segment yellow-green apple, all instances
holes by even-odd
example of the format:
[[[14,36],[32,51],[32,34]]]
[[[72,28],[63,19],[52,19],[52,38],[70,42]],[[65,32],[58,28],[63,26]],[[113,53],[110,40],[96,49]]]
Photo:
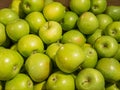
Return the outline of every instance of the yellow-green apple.
[[[75,84],[73,76],[71,74],[67,74],[61,71],[57,71],[53,73],[48,77],[48,78],[46,82],[46,90],[75,90]]]
[[[84,34],[90,34],[94,33],[97,28],[99,27],[99,22],[96,16],[91,12],[86,12],[82,13],[79,17],[77,21],[77,25],[80,31]]]
[[[29,25],[26,20],[22,19],[17,19],[12,21],[6,25],[6,32],[9,38],[14,41],[16,42],[22,37],[29,34],[30,31],[29,26]]]
[[[75,12],[71,11],[66,11],[66,12],[63,18],[60,23],[61,23],[62,27],[64,31],[68,31],[76,27],[76,23],[78,18],[78,16]]]
[[[34,34],[29,34],[27,35],[26,35],[21,38],[20,39],[17,44],[17,48],[20,54],[24,56],[24,57],[28,57],[29,56],[33,53],[40,52],[44,52],[44,44],[40,37]]]
[[[17,51],[9,49],[4,49],[0,50],[0,68],[1,66],[0,71],[1,74],[0,75],[0,80],[7,81],[5,80],[9,80],[13,78],[19,73],[22,66],[23,66],[24,60],[23,58]]]
[[[118,43],[116,39],[110,36],[103,36],[99,37],[96,41],[95,40],[94,47],[97,52],[99,57],[113,57],[116,53],[118,49]]]
[[[25,19],[28,23],[30,27],[30,33],[37,34],[39,33],[39,29],[46,21],[42,13],[40,12],[34,11],[36,12],[32,12],[28,14],[25,18]]]
[[[5,25],[14,20],[19,18],[18,14],[16,12],[9,8],[4,8],[0,9],[0,22],[4,24]]]
[[[52,20],[53,21],[59,21],[64,17],[66,10],[66,8],[62,3],[58,2],[54,2],[56,1],[52,2],[44,6],[43,11],[43,13],[45,17],[48,21]]]
[[[107,0],[91,0],[91,2],[90,11],[94,13],[95,14],[99,14],[104,13],[105,9],[106,11],[107,4]]]
[[[1,22],[0,25],[0,45],[1,45],[5,42],[7,37],[6,35],[5,24],[4,26]]]
[[[16,75],[13,79],[6,81],[5,86],[5,90],[19,90],[17,89],[22,90],[33,90],[33,82],[29,76],[27,74],[23,73],[20,73]]]
[[[56,64],[60,70],[67,73],[71,73],[77,70],[78,69],[79,69],[80,64],[84,62],[85,56],[84,52],[82,48],[82,47],[79,46],[79,45],[72,43],[66,43],[62,45],[58,50],[56,54],[55,59]]]
[[[114,54],[114,58],[118,60],[119,62],[120,60],[120,44],[118,44],[118,49],[115,55]]]
[[[62,26],[60,25],[61,24],[56,21],[47,21],[47,22],[43,24],[39,30],[39,35],[41,39],[42,39],[45,44],[50,44],[55,42],[61,39],[62,35]]]
[[[33,86],[33,90],[46,90],[45,86],[46,82],[47,81],[43,81],[39,83],[35,83]]]
[[[84,12],[88,11],[89,10],[91,5],[90,6],[91,2],[90,0],[70,0],[69,4],[70,10],[74,12],[79,15],[83,13]]]
[[[50,59],[46,54],[42,53],[34,53],[36,54],[32,54],[26,59],[25,64],[25,68],[31,78],[34,82],[41,82],[47,79],[51,72],[52,65],[51,67],[52,64]]]
[[[82,69],[78,74],[76,77],[75,83],[76,81],[76,86],[77,90],[105,90],[105,80],[101,72],[96,69],[92,68],[84,68],[86,69]]]
[[[82,34],[79,30],[75,29],[71,29],[73,30],[70,30],[66,32],[62,35],[61,42],[62,43],[74,43],[80,46],[82,46],[86,43],[86,39],[83,33]]]
[[[119,89],[116,84],[117,83],[111,83],[113,84],[106,85],[106,86],[105,90],[119,90]]]
[[[21,7],[26,14],[28,14],[34,11],[42,11],[44,6],[44,0],[22,0],[21,3]]]
[[[54,2],[54,0],[44,0],[44,6],[52,2]]]

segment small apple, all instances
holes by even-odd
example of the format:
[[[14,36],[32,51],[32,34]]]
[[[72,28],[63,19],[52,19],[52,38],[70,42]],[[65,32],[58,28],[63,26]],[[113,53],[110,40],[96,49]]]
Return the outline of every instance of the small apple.
[[[106,90],[119,90],[119,89],[115,83],[112,83],[114,84],[107,85],[105,89]]]
[[[20,73],[16,75],[13,79],[6,81],[5,86],[5,90],[33,90],[33,82],[30,77],[26,74],[22,73]]]
[[[28,23],[30,27],[30,33],[37,34],[39,33],[39,29],[46,21],[42,13],[40,12],[35,11],[30,13],[25,17],[25,19]]]
[[[51,21],[49,20],[54,21],[59,21],[64,17],[66,10],[65,6],[61,3],[59,2],[54,2],[56,1],[52,2],[48,4],[45,6],[44,6],[43,10],[43,14],[48,21]]]
[[[69,4],[70,2],[69,6],[71,8],[69,9],[79,15],[89,10],[90,9],[90,5],[91,1],[89,0],[70,0]]]
[[[42,39],[45,44],[50,44],[55,42],[61,39],[62,35],[62,26],[60,25],[61,24],[56,21],[47,21],[47,22],[42,25],[44,26],[41,26],[40,30],[39,28],[39,35],[41,39]]]
[[[79,45],[72,43],[66,43],[62,45],[58,50],[56,54],[55,59],[56,64],[60,70],[67,73],[71,73],[75,71],[79,68],[80,64],[84,62],[85,56],[84,52],[82,48],[82,47],[79,46]]]
[[[81,70],[76,77],[76,81],[75,79],[76,83],[76,86],[77,90],[105,90],[105,81],[103,76],[101,72],[96,69],[92,68],[86,68],[82,70]]]
[[[35,11],[42,11],[44,6],[44,0],[22,0],[21,3],[21,7],[26,14],[28,14]]]
[[[79,29],[83,34],[88,34],[86,35],[94,33],[97,28],[99,27],[99,23],[97,17],[91,12],[85,12],[83,13],[81,14],[83,15],[80,15],[77,21],[77,25]]]
[[[96,41],[95,40],[94,47],[97,52],[99,57],[113,57],[116,53],[118,49],[118,43],[116,39],[110,36],[103,36],[99,37]]]
[[[5,24],[4,26],[1,22],[0,25],[0,45],[1,45],[5,42],[7,37],[6,35]]]
[[[53,73],[49,76],[49,77],[46,82],[46,90],[75,90],[75,84],[73,76],[71,74],[67,74],[61,71],[57,71]]]
[[[34,90],[46,90],[45,84],[46,86],[46,81],[42,81],[42,82],[34,84],[33,89]]]
[[[102,73],[104,77],[107,82],[112,82],[112,83],[120,80],[120,71],[119,73],[120,69],[120,65],[119,61],[114,58],[102,58],[100,59],[99,59],[97,63],[96,68],[98,70]]]

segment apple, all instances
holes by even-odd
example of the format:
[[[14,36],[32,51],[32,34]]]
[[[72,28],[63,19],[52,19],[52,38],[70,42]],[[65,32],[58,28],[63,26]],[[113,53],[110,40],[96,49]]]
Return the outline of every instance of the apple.
[[[22,37],[29,34],[30,31],[29,26],[29,25],[26,20],[22,19],[17,19],[12,21],[6,25],[6,32],[9,38],[14,41],[16,42]]]
[[[107,85],[105,89],[106,90],[119,90],[119,89],[115,83],[112,83],[114,84]]]
[[[84,43],[83,50],[85,54],[85,59],[83,63],[81,64],[81,68],[84,68],[82,69],[87,68],[94,68],[96,65],[98,60],[98,56],[96,51],[91,45],[87,45],[87,42],[85,45]]]
[[[44,6],[44,0],[22,0],[21,3],[21,8],[23,9],[24,13],[28,14],[35,11],[42,11]]]
[[[5,42],[7,37],[6,35],[5,24],[4,26],[1,22],[0,25],[0,45],[1,45]]]
[[[1,80],[0,82],[0,90],[2,90],[3,89],[2,82]]]
[[[75,83],[76,81],[76,86],[77,90],[105,90],[105,81],[103,76],[101,72],[96,69],[92,68],[86,68],[82,70],[81,70],[76,77]]]
[[[9,80],[13,78],[19,73],[22,66],[24,62],[24,60],[22,56],[16,51],[15,50],[7,49],[6,48],[1,50],[0,51],[0,74],[1,72],[0,76],[0,80],[4,81]]]
[[[119,42],[120,42],[120,21],[114,21],[108,25],[107,26],[105,30],[103,31],[105,35],[108,35],[114,38]]]
[[[94,47],[97,52],[99,57],[113,57],[116,53],[118,49],[118,43],[116,39],[110,36],[103,36],[99,37],[96,41],[95,40]]]
[[[80,46],[82,46],[86,43],[86,39],[83,33],[82,34],[79,30],[75,29],[73,29],[68,31],[64,33],[63,34],[61,39],[61,43],[74,43]]]
[[[97,17],[91,12],[85,12],[83,13],[81,14],[83,15],[80,15],[77,21],[77,23],[78,29],[84,34],[88,34],[86,35],[94,33],[97,28],[99,27],[99,23]]]
[[[33,86],[33,90],[46,90],[45,87],[46,81],[42,81],[42,82],[34,84]]]
[[[41,53],[34,53],[36,54],[32,54],[26,59],[25,64],[25,68],[31,78],[34,82],[41,82],[47,79],[51,72],[51,66],[52,68],[51,64],[52,65],[50,58],[45,54]]]
[[[80,64],[84,62],[85,56],[85,54],[82,48],[82,47],[79,46],[79,45],[72,43],[66,43],[62,45],[58,50],[55,57],[55,61],[58,68],[62,71],[67,73],[71,73],[75,71],[79,68]]]
[[[97,63],[96,68],[98,70],[102,73],[104,77],[107,82],[112,82],[112,83],[120,80],[120,74],[119,69],[120,71],[120,65],[119,61],[114,58],[102,58],[100,59],[99,59]]]
[[[109,15],[114,21],[119,21],[120,19],[120,6],[118,5],[119,6],[115,5],[109,5],[106,9],[106,10],[105,14]]]
[[[105,9],[106,11],[107,4],[107,0],[91,0],[91,4],[90,11],[94,13],[95,14],[99,14],[104,13]]]
[[[120,61],[120,44],[118,44],[118,49],[116,53],[113,57],[119,61]]]
[[[39,30],[39,35],[41,39],[42,39],[45,44],[50,44],[55,42],[61,39],[62,35],[62,26],[60,25],[61,24],[56,21],[47,21],[47,22],[43,24]]]
[[[57,71],[53,73],[49,76],[49,77],[46,82],[46,90],[75,90],[75,85],[73,76],[71,74],[67,74],[61,71]]]
[[[91,5],[91,1],[89,0],[70,0],[69,4],[70,10],[74,12],[79,15],[80,15],[85,12],[89,10]]]
[[[50,3],[55,1],[53,0],[44,0],[44,6],[45,6]]]
[[[29,13],[25,18],[25,19],[28,23],[30,27],[30,33],[37,34],[39,33],[39,29],[46,21],[42,13],[37,11],[36,11]]]
[[[5,25],[14,20],[19,18],[18,14],[16,12],[9,8],[3,8],[1,9],[0,10],[0,22]]]
[[[44,44],[40,37],[34,34],[30,34],[26,35],[19,39],[19,40],[17,44],[17,48],[19,52],[22,56],[27,57],[31,55],[33,53],[40,52],[44,52]]]
[[[55,2],[52,2],[44,6],[43,10],[43,14],[48,21],[59,21],[64,17],[66,10],[65,6],[61,3],[56,1],[57,2],[53,1]]]
[[[16,75],[13,79],[6,81],[5,86],[5,90],[19,90],[17,89],[22,90],[33,90],[33,82],[30,77],[26,74],[22,73],[20,73]]]
[[[68,31],[76,27],[76,23],[78,18],[78,15],[74,12],[70,11],[66,11],[66,12],[63,18],[60,23],[61,23],[62,27],[64,31]]]
[[[100,14],[96,15],[97,18],[99,22],[99,28],[103,30],[106,29],[107,25],[108,25],[113,22],[113,20],[109,15],[105,14],[101,13],[103,14]]]

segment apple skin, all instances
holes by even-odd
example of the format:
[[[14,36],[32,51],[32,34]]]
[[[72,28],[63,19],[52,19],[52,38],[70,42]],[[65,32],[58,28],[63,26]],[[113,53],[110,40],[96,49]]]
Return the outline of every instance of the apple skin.
[[[5,90],[19,90],[17,89],[22,90],[33,90],[33,82],[29,76],[26,74],[20,73],[18,74],[14,77],[14,78],[10,80],[5,83]]]
[[[42,39],[45,44],[50,44],[55,42],[61,39],[62,35],[62,26],[60,25],[61,24],[56,21],[47,21],[47,22],[42,25],[44,26],[41,26],[40,30],[39,28],[39,35],[41,39]]]
[[[37,34],[39,33],[39,28],[46,22],[45,18],[41,12],[34,11],[34,12],[29,13],[25,18],[25,19],[28,23],[30,27],[30,33]]]
[[[103,76],[102,73],[97,70],[93,68],[86,68],[82,70],[81,70],[76,77],[76,81],[75,79],[76,84],[76,88],[79,90],[105,90],[105,81]]]
[[[119,61],[120,61],[120,44],[118,44],[118,49],[116,53],[113,57]]]
[[[99,23],[97,17],[91,12],[85,12],[81,15],[80,15],[77,21],[77,25],[79,29],[83,34],[88,34],[86,35],[94,33],[97,28],[99,27]]]
[[[99,22],[99,29],[100,29],[104,30],[107,26],[108,25],[113,22],[113,20],[109,15],[105,14],[100,14],[96,15],[96,16]]]
[[[6,34],[5,26],[1,23],[0,24],[0,45],[1,45],[5,42],[7,37]]]
[[[81,47],[76,44],[72,43],[66,43],[62,45],[59,49],[56,54],[55,59],[56,64],[60,70],[67,73],[71,73],[78,69],[81,63],[83,63],[85,58],[85,55],[83,50],[82,47]]]
[[[103,30],[104,34],[107,35],[108,35],[114,38],[119,42],[120,42],[120,21],[114,21],[108,25],[107,26],[105,30]]]
[[[120,69],[120,65],[119,61],[114,58],[102,58],[100,59],[99,59],[97,63],[96,68],[98,70],[102,73],[104,77],[107,82],[112,82],[113,83],[120,80],[120,71],[119,73]]]
[[[99,37],[96,41],[95,40],[94,47],[97,52],[99,57],[113,57],[116,53],[118,49],[118,43],[116,39],[110,36],[103,36]],[[109,54],[108,55],[108,53],[109,53]]]
[[[71,74],[67,74],[61,71],[57,71],[53,73],[49,76],[49,77],[46,82],[46,90],[75,90],[75,84],[73,76]]]
[[[56,1],[52,2],[46,5],[43,9],[43,14],[48,21],[51,21],[49,20],[54,21],[59,21],[64,17],[66,10],[65,6],[61,3],[59,2],[54,2]]]
[[[78,15],[74,12],[70,11],[66,11],[66,12],[63,18],[60,23],[61,23],[62,27],[64,31],[68,31],[76,27],[76,23],[78,18]]]
[[[111,84],[107,86],[106,86],[105,90],[119,90],[119,89],[115,83]]]
[[[84,12],[88,11],[90,8],[90,2],[91,4],[90,0],[70,0],[69,4],[70,3],[69,5],[71,10],[72,11],[79,15],[83,13]]]
[[[107,0],[91,0],[91,4],[90,11],[94,13],[95,14],[99,14],[104,13],[105,9],[106,11],[107,5]]]
[[[21,8],[23,9],[24,13],[28,14],[34,11],[42,11],[44,6],[44,0],[22,0],[21,3]]]
[[[46,90],[45,87],[46,81],[42,81],[42,82],[34,84],[33,89],[34,90]]]

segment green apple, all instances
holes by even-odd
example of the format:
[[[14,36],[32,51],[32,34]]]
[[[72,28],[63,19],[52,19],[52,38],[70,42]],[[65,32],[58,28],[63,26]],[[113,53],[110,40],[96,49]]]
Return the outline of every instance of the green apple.
[[[98,38],[102,36],[102,29],[97,28],[95,32],[94,33],[87,36],[87,38],[86,42],[92,45],[93,46],[95,42]]]
[[[105,14],[101,13],[103,14],[100,14],[96,15],[97,18],[99,22],[99,28],[103,30],[108,26],[106,25],[108,25],[113,22],[113,20],[109,15]]]
[[[111,84],[107,86],[106,86],[105,90],[119,90],[119,89],[115,83]]]
[[[79,15],[89,10],[90,8],[91,1],[89,0],[70,0],[69,4],[70,2],[69,6],[71,8],[69,9]]]
[[[33,86],[33,90],[46,90],[45,85],[46,85],[46,81],[42,81],[42,82],[34,84]]]
[[[0,80],[7,81],[5,80],[9,80],[13,78],[19,73],[24,61],[23,57],[16,51],[15,50],[7,49],[4,49],[0,50],[0,74],[1,72],[0,76]]]
[[[33,82],[30,77],[26,74],[22,73],[20,73],[16,75],[13,79],[6,81],[5,86],[5,90],[33,90]]]
[[[114,58],[118,60],[119,62],[120,60],[120,44],[118,44],[118,49],[115,55],[114,54]]]
[[[84,62],[85,56],[84,52],[82,48],[82,47],[79,46],[79,45],[72,43],[66,43],[62,45],[58,50],[56,54],[55,59],[56,64],[60,70],[67,73],[71,73],[75,71],[79,68],[80,64]]]
[[[96,65],[98,60],[98,56],[96,51],[92,46],[84,44],[86,45],[83,46],[83,50],[85,54],[85,59],[83,63],[81,64],[81,68],[94,68]]]
[[[44,44],[40,37],[34,34],[29,34],[27,35],[26,35],[21,38],[20,39],[17,44],[17,48],[21,55],[25,56],[23,57],[28,57],[29,56],[33,53],[40,52],[44,52]]]
[[[91,68],[86,68],[82,70],[81,70],[76,77],[76,81],[75,79],[76,83],[77,90],[105,90],[105,81],[103,76],[101,72],[100,73],[97,69]]]
[[[83,46],[85,44],[86,40],[86,39],[83,33],[82,34],[79,30],[75,29],[71,29],[73,30],[70,30],[66,32],[62,35],[61,42],[62,43],[74,43],[80,46]]]
[[[91,34],[95,32],[95,31],[99,26],[99,22],[96,16],[91,12],[85,12],[83,13],[81,14],[83,15],[80,15],[77,21],[77,25],[80,31],[84,34]]]
[[[59,21],[64,17],[66,10],[65,6],[61,3],[59,2],[54,2],[56,1],[52,2],[48,4],[45,6],[44,5],[43,12],[43,13],[45,17],[48,21],[52,20],[53,21]]]
[[[29,26],[29,25],[26,20],[22,19],[17,19],[13,21],[12,21],[6,25],[6,32],[9,38],[14,41],[16,42],[22,37],[29,34],[30,31]]]
[[[99,37],[96,41],[95,40],[94,47],[97,52],[99,57],[113,57],[116,53],[118,49],[118,43],[116,39],[110,36],[103,36]]]
[[[119,73],[120,69],[120,65],[119,61],[114,58],[102,58],[100,59],[99,59],[97,63],[96,68],[98,70],[102,73],[104,77],[107,82],[112,82],[112,83],[120,80],[120,71]]]
[[[106,8],[106,12],[105,13],[112,17],[113,20],[115,21],[119,21],[120,19],[120,6],[114,5],[110,5]]]
[[[14,20],[19,18],[18,14],[16,12],[9,8],[4,8],[0,9],[0,22],[4,24],[5,25]]]
[[[91,0],[91,4],[90,11],[94,13],[95,14],[100,14],[104,13],[105,9],[106,11],[107,4],[107,0]]]
[[[119,42],[120,42],[120,21],[114,21],[108,25],[107,26],[105,30],[103,31],[105,35],[108,35],[114,38]]]
[[[5,42],[7,37],[6,35],[5,24],[4,26],[1,22],[0,25],[0,45],[1,45]]]
[[[57,71],[53,73],[49,76],[49,77],[46,82],[46,90],[75,90],[75,84],[73,76],[71,74],[67,74],[61,71]]]
[[[44,6],[45,6],[50,3],[55,1],[53,0],[44,0]]]
[[[74,12],[70,11],[66,11],[66,12],[61,22],[60,22],[64,31],[68,31],[76,27],[76,23],[78,18],[78,15]]]
[[[28,14],[25,18],[25,19],[28,23],[30,27],[30,33],[38,34],[39,33],[39,29],[46,21],[42,13],[40,12],[34,11],[36,12],[32,12]]]
[[[25,64],[25,68],[31,78],[34,82],[41,82],[47,79],[51,72],[51,66],[52,68],[51,64],[52,65],[50,58],[45,54],[41,53],[34,53],[36,54],[32,54],[26,59]]]
[[[61,24],[56,21],[47,21],[47,22],[42,25],[44,26],[41,26],[40,30],[39,28],[39,35],[41,39],[42,39],[45,44],[50,44],[55,42],[61,39],[62,35],[62,26],[60,25]]]
[[[42,11],[44,6],[44,0],[22,0],[21,3],[21,7],[26,14],[28,14],[35,11]]]

